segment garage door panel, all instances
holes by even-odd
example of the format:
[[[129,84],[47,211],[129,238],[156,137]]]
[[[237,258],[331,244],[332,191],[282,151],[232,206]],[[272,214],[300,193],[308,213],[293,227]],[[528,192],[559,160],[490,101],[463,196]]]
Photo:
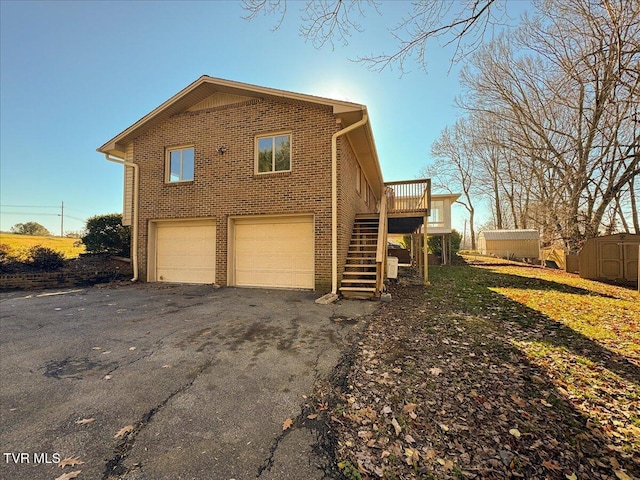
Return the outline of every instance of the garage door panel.
[[[216,234],[215,223],[208,221],[183,223],[158,224],[156,231],[156,280],[165,282],[188,283],[215,283],[215,248]]]
[[[235,227],[235,285],[242,286],[293,288],[314,288],[314,234],[312,217],[290,217],[292,218],[269,219],[237,220]]]

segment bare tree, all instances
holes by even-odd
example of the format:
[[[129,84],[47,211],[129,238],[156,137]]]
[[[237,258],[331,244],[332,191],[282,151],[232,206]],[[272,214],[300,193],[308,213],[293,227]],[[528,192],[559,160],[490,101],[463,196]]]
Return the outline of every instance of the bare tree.
[[[446,46],[453,45],[455,49],[451,62],[459,61],[482,45],[486,33],[507,20],[505,0],[470,0],[458,1],[418,0],[413,2],[394,3],[394,8],[412,5],[399,24],[389,27],[389,31],[397,43],[397,50],[368,56],[360,56],[356,59],[372,70],[381,71],[394,64],[403,72],[406,62],[413,58],[422,68],[426,67],[428,41],[437,39]],[[336,41],[345,46],[353,33],[363,31],[362,22],[371,9],[379,14],[380,3],[373,0],[306,0],[300,10],[301,25],[300,34],[319,48],[329,44],[333,48]],[[279,28],[287,15],[290,3],[285,0],[243,0],[243,7],[247,13],[244,19],[251,20],[260,14],[277,16],[274,29]]]
[[[597,235],[607,214],[640,171],[638,155],[638,136],[634,121],[640,97],[638,39],[640,35],[640,3],[620,0],[599,3],[580,0],[547,0],[540,3],[540,15],[526,20],[517,37],[501,38],[481,48],[472,58],[471,66],[463,71],[462,79],[468,91],[463,103],[467,110],[508,133],[508,144],[503,146],[513,152],[511,160],[520,159],[522,169],[530,171],[530,177],[523,177],[520,185],[535,195],[535,208],[527,216],[546,228],[553,228],[571,252],[577,250],[584,239]]]
[[[473,154],[469,144],[465,139],[469,128],[467,119],[459,119],[452,128],[446,127],[432,146],[431,153],[436,160],[433,164],[425,169],[425,173],[431,177],[434,187],[442,189],[450,193],[461,191],[463,199],[456,201],[468,211],[471,236],[471,247],[474,251],[476,247],[475,226],[475,204],[480,194],[477,187],[476,176],[478,169],[478,160]]]

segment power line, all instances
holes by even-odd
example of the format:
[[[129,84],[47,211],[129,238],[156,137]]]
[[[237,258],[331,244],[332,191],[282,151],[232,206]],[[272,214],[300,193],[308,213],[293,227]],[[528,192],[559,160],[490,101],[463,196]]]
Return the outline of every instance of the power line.
[[[55,206],[47,205],[0,205],[0,207],[13,208],[60,208],[59,204]]]
[[[60,216],[60,214],[58,213],[52,213],[32,212],[9,212],[3,211],[2,214],[9,215],[31,215],[52,216]]]

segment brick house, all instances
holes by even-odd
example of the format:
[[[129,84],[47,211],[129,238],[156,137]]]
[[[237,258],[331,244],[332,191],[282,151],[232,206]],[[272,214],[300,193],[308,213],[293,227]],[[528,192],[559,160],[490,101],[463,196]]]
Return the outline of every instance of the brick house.
[[[365,262],[380,242],[386,243],[387,222],[378,229],[381,212],[387,217],[386,200],[391,194],[383,180],[366,106],[203,76],[97,149],[109,160],[124,165],[124,200],[123,223],[132,226],[132,256],[135,277],[145,281],[203,283],[233,286],[313,289],[319,293],[336,292],[340,283],[344,292],[379,293],[385,264],[378,253],[377,262]],[[423,202],[418,216],[426,216],[428,203]],[[367,221],[371,223],[355,231],[354,225]],[[357,255],[356,264],[347,257]]]

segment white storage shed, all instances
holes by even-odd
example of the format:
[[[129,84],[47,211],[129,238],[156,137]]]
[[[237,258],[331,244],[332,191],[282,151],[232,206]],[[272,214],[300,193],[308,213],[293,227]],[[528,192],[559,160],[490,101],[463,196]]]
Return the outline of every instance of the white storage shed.
[[[494,230],[481,232],[478,237],[478,248],[481,254],[493,256],[501,258],[536,259],[540,259],[540,233],[536,230],[515,230]]]

